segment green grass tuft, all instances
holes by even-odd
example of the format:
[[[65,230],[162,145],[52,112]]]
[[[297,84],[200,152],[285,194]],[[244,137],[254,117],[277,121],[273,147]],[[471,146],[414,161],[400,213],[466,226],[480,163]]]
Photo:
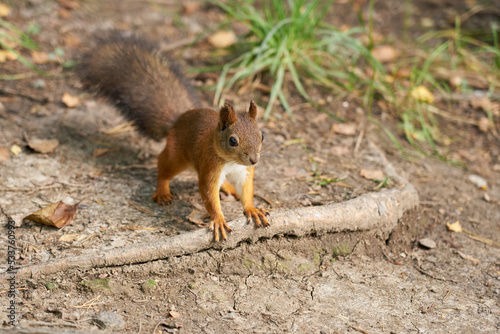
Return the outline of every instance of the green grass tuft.
[[[0,28],[0,47],[15,54],[18,61],[28,68],[42,75],[44,72],[38,68],[35,64],[21,54],[17,49],[34,50],[38,50],[38,45],[31,39],[27,33],[24,33],[14,25],[0,18]],[[14,80],[25,77],[25,75],[0,75],[0,80]],[[29,33],[33,35],[39,33],[40,28],[37,26],[31,25],[28,29]]]
[[[257,10],[254,1],[243,1],[215,2],[230,15],[231,19],[245,24],[250,32],[233,47],[237,56],[223,66],[220,78],[217,84],[214,104],[220,104],[225,91],[229,90],[236,84],[247,80],[251,80],[261,73],[269,74],[273,79],[269,100],[263,117],[268,119],[274,103],[278,98],[287,113],[293,114],[283,90],[285,81],[290,78],[296,89],[304,99],[313,105],[319,107],[311,98],[306,87],[313,84],[325,87],[340,93],[349,92],[369,84],[388,93],[383,83],[373,84],[374,79],[357,70],[360,59],[379,71],[383,71],[382,65],[372,57],[370,52],[354,35],[362,32],[359,28],[346,31],[341,31],[325,23],[323,19],[333,1],[275,0],[262,2],[262,10]],[[228,79],[229,72],[234,74]]]
[[[374,0],[370,0],[368,7],[368,21],[364,21],[361,9],[359,15],[360,26],[343,31],[325,22],[325,17],[333,2],[316,0],[273,0],[256,3],[252,0],[230,0],[225,2],[215,1],[229,16],[228,22],[237,21],[246,25],[249,32],[230,48],[230,58],[224,61],[215,90],[215,105],[223,102],[225,92],[262,76],[269,80],[271,88],[264,118],[268,118],[276,101],[280,102],[286,112],[293,115],[288,100],[288,83],[292,83],[296,92],[314,107],[336,118],[334,113],[328,111],[314,101],[310,93],[313,86],[328,90],[339,99],[348,96],[361,102],[367,113],[368,119],[378,125],[398,149],[405,155],[417,153],[432,156],[450,162],[446,148],[453,140],[442,133],[442,119],[457,123],[476,124],[454,115],[451,100],[446,100],[453,94],[472,93],[479,86],[491,97],[500,85],[500,49],[498,25],[492,24],[491,31],[482,32],[480,40],[463,30],[461,21],[458,15],[453,29],[431,30],[416,39],[408,39],[413,7],[411,0],[406,0],[402,40],[391,44],[399,55],[392,61],[384,65],[372,56],[372,51],[380,42],[374,38]],[[399,119],[401,133],[415,151],[405,150],[398,136],[381,121],[372,115],[372,110],[380,102],[384,102],[385,110]],[[417,98],[414,92],[427,89],[430,99]],[[491,111],[484,110],[492,125],[494,121]],[[461,81],[458,86],[450,79],[459,75]]]

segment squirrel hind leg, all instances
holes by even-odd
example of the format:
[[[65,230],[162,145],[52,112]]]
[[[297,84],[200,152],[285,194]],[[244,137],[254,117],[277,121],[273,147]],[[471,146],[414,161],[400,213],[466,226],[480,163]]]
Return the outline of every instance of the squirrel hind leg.
[[[227,181],[225,181],[222,185],[220,189],[220,191],[224,193],[226,196],[231,195],[237,200],[239,200],[240,199],[234,186]]]
[[[154,201],[161,205],[169,204],[172,201],[173,197],[170,191],[170,180],[178,174],[188,168],[189,164],[175,149],[171,149],[173,145],[169,145],[167,141],[167,145],[165,148],[160,154],[158,158],[158,171],[157,188],[152,197]]]

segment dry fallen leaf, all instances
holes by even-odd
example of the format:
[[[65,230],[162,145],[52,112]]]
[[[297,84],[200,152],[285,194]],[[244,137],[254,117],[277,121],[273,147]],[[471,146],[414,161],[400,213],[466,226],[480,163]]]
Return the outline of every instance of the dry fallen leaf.
[[[203,228],[208,226],[204,221],[203,219],[205,215],[205,213],[197,210],[195,209],[193,209],[191,213],[187,216],[188,221],[198,226]]]
[[[201,4],[200,2],[188,1],[183,1],[182,4],[182,11],[184,15],[188,15],[196,11],[201,8]]]
[[[385,176],[384,177],[384,173],[380,170],[371,170],[361,169],[360,174],[363,177],[370,180],[383,180]]]
[[[454,223],[447,223],[447,226],[448,230],[455,232],[460,233],[462,232],[462,228],[460,223],[461,222],[457,221]]]
[[[500,116],[500,102],[495,102],[491,101],[488,97],[485,96],[481,97],[473,98],[470,103],[473,108],[477,109],[481,109],[486,112],[490,112],[495,116]]]
[[[0,50],[0,63],[4,63],[8,60],[16,60],[17,58],[17,54],[9,50]]]
[[[356,124],[352,123],[335,123],[334,125],[333,123],[331,130],[336,133],[349,136],[357,134],[356,133]]]
[[[22,151],[21,147],[17,146],[19,145],[13,144],[15,145],[12,145],[10,149],[11,153],[15,155],[15,156],[19,155]]]
[[[76,9],[80,7],[80,2],[79,4],[78,0],[56,0],[59,4],[60,6],[70,10]]]
[[[93,152],[92,157],[95,158],[99,157],[109,152],[110,150],[111,149],[101,148],[95,148]]]
[[[72,242],[78,238],[79,236],[79,234],[64,234],[66,235],[62,235],[59,239],[59,241],[64,242]]]
[[[74,205],[69,205],[59,201],[41,209],[26,217],[24,219],[33,221],[40,224],[61,228],[71,223],[74,219],[76,215],[79,203],[77,203]]]
[[[64,42],[66,46],[73,47],[73,48],[78,47],[81,43],[81,39],[77,35],[70,33],[68,33],[64,38]]]
[[[9,157],[10,156],[9,151],[8,149],[4,147],[0,147],[0,162],[7,160]]]
[[[80,105],[81,103],[80,99],[77,97],[73,96],[68,93],[64,93],[64,94],[61,100],[68,108],[73,108]]]
[[[50,153],[54,151],[58,146],[59,145],[59,141],[55,139],[49,140],[40,139],[36,138],[27,138],[27,142],[29,147],[35,151],[41,153]]]
[[[0,17],[5,17],[9,15],[11,11],[11,7],[6,4],[2,3],[0,3]]]
[[[62,19],[67,19],[71,17],[71,11],[65,8],[60,8],[58,11],[58,16]]]
[[[31,55],[34,63],[37,64],[45,64],[51,61],[51,60],[48,54],[44,52],[40,51],[31,51]]]
[[[31,180],[31,183],[39,187],[43,187],[48,186],[53,184],[58,180],[54,177],[49,177],[39,181]]]
[[[490,120],[486,117],[481,117],[478,122],[478,127],[480,130],[481,131],[485,133],[488,132],[488,131],[490,127]]]
[[[213,46],[217,48],[224,48],[232,45],[236,43],[237,42],[237,38],[234,32],[232,31],[219,31],[208,37],[208,42]]]
[[[176,318],[180,317],[180,313],[176,311],[172,310],[171,311],[170,309],[169,314],[172,318]]]
[[[418,101],[426,103],[433,103],[434,99],[434,97],[432,93],[424,86],[421,85],[416,87],[411,91],[411,97]]]
[[[394,61],[397,56],[397,51],[392,46],[388,45],[379,45],[381,46],[374,47],[372,51],[372,56],[379,61],[383,63],[391,62]]]

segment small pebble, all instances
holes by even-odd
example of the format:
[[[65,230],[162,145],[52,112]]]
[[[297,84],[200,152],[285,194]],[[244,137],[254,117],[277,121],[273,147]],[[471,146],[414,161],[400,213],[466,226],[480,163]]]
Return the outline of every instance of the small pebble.
[[[46,83],[43,79],[39,79],[37,80],[33,83],[33,87],[36,89],[44,89],[46,87]]]
[[[423,248],[431,249],[436,248],[436,242],[434,240],[427,238],[422,238],[424,239],[420,239],[419,242],[420,246],[425,247]]]
[[[94,321],[101,329],[105,329],[120,330],[125,328],[126,324],[121,315],[118,314],[113,312],[101,312],[94,317]]]

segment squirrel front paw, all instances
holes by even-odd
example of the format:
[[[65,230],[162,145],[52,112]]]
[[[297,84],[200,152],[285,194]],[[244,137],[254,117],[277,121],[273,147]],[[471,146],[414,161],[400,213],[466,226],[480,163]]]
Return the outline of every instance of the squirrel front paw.
[[[171,203],[173,198],[171,194],[169,193],[162,193],[158,191],[156,191],[153,195],[152,197],[153,201],[157,202],[158,204],[163,206]]]
[[[270,214],[264,209],[262,208],[248,207],[244,209],[244,213],[247,218],[247,222],[250,223],[252,219],[252,217],[255,222],[256,227],[267,227],[270,225],[266,217]]]
[[[231,229],[227,224],[224,218],[216,218],[211,221],[209,226],[210,230],[214,231],[214,238],[216,242],[220,240],[220,236],[221,234],[224,241],[227,237],[227,233],[231,232]]]

